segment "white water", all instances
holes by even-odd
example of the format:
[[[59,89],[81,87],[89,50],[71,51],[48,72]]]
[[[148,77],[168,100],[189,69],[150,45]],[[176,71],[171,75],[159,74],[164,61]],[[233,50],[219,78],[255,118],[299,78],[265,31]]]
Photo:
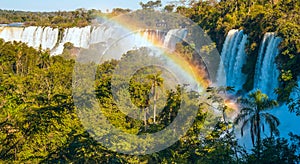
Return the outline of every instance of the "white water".
[[[48,27],[43,28],[43,27],[30,26],[25,28],[21,27],[2,27],[0,30],[0,38],[2,38],[6,41],[20,41],[25,43],[29,46],[31,46],[37,49],[41,46],[41,48],[45,50],[48,49],[53,49],[58,39],[58,29],[55,29]]]
[[[59,30],[56,28],[54,29],[50,27],[45,27],[43,32],[41,41],[42,45],[42,49],[46,49],[49,48],[50,50],[53,49],[56,44],[58,40],[58,36]]]
[[[221,60],[219,66],[219,68],[217,74],[217,85],[220,86],[232,86],[237,91],[242,89],[243,84],[244,84],[246,79],[246,75],[242,73],[242,68],[246,61],[245,44],[246,46],[247,40],[247,36],[245,33],[244,35],[242,30],[238,30],[232,29],[234,30],[230,30],[228,34],[224,43],[221,55]]]
[[[63,37],[59,44],[58,45],[52,52],[53,55],[57,55],[62,53],[64,48],[64,44],[68,42],[72,43],[75,47],[86,48],[90,47],[89,46],[90,36],[90,26],[87,26],[83,28],[74,27],[72,28],[68,28],[64,30]]]
[[[279,71],[277,68],[275,60],[276,57],[279,53],[278,47],[281,41],[281,38],[277,37],[276,37],[274,33],[266,33],[264,36],[259,52],[258,58],[256,64],[255,74],[254,81],[254,89],[259,89],[264,93],[268,95],[270,99],[276,99],[277,97],[275,92],[273,91],[278,87],[278,83]]]
[[[22,41],[22,34],[24,29],[23,28],[13,27],[1,27],[0,34],[0,38],[4,39],[6,41]]]
[[[178,42],[182,42],[183,41],[181,40],[185,38],[187,34],[187,30],[185,29],[173,29],[169,31],[166,36],[164,40],[164,47],[168,47],[169,49],[174,50],[176,46],[176,45]]]
[[[111,27],[109,27],[105,25],[101,26],[94,27],[91,33],[90,44],[101,43],[105,43],[113,39],[113,38],[117,38],[116,31],[114,34],[114,29]]]
[[[136,49],[142,47],[151,47],[152,49],[156,49],[159,47],[155,44],[159,42],[161,46],[170,50],[175,50],[172,48],[175,48],[176,44],[184,39],[186,35],[186,29],[173,29],[167,32],[161,32],[163,31],[144,29],[146,30],[136,31],[132,32],[124,31],[124,29],[118,29],[120,30],[115,30],[112,34],[108,33],[104,30],[103,29],[104,33],[98,32],[97,33],[102,35],[103,37],[103,33],[106,39],[107,37],[106,41],[98,40],[99,41],[107,47],[105,54],[109,54],[109,56],[105,56],[104,55],[103,60],[115,59],[120,59],[122,55],[130,50]],[[96,39],[92,37],[94,43]],[[174,37],[174,40],[170,39]]]
[[[236,91],[241,90],[246,79],[246,75],[242,74],[242,66],[246,63],[246,59],[245,46],[247,42],[247,35],[241,30],[232,29],[234,30],[230,30],[225,40],[221,54],[221,59],[217,75],[217,82],[218,86],[230,86],[234,87]],[[278,80],[279,72],[275,63],[275,59],[279,52],[278,47],[281,40],[278,36],[277,38],[274,33],[266,33],[262,41],[259,52],[258,58],[256,64],[255,74],[254,81],[254,90],[259,89],[273,99],[276,99],[277,97],[274,91],[278,86]],[[225,70],[225,76],[223,71],[221,70]]]
[[[64,44],[68,42],[72,43],[76,47],[88,49],[91,44],[102,43],[105,47],[116,46],[115,51],[118,51],[118,53],[124,53],[134,48],[146,46],[153,46],[151,42],[155,42],[159,41],[166,47],[172,50],[174,50],[177,43],[186,37],[187,33],[186,29],[173,29],[165,33],[158,31],[151,30],[147,30],[131,33],[122,28],[118,26],[111,25],[111,26],[105,24],[97,26],[94,27],[88,26],[81,28],[77,27],[69,28],[64,29],[62,35],[59,39],[59,29],[55,28],[47,27],[39,27],[35,26],[25,27],[0,27],[0,38],[2,38],[6,41],[20,41],[25,43],[29,46],[31,46],[37,49],[40,47],[44,50],[48,49],[51,50],[51,55],[57,55],[62,53],[64,48]]]

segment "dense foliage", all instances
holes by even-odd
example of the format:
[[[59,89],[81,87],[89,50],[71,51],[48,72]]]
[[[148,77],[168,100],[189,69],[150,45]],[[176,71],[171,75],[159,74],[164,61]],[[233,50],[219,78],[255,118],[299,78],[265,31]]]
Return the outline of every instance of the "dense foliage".
[[[205,125],[213,118],[206,110],[212,107],[207,103],[210,99],[222,102],[219,96],[209,88],[206,103],[200,103],[198,115],[193,125],[186,135],[169,148],[151,155],[133,156],[116,153],[108,150],[93,139],[84,129],[76,114],[71,93],[71,80],[74,63],[74,59],[65,59],[59,56],[49,57],[48,52],[41,52],[29,47],[22,43],[9,43],[1,41],[0,57],[1,61],[1,81],[0,86],[1,90],[0,139],[0,157],[2,162],[7,161],[24,162],[28,161],[35,162],[73,162],[77,163],[88,162],[103,162],[124,163],[151,162],[169,163],[173,162],[186,163],[192,161],[202,163],[213,163],[223,161],[223,163],[239,163],[257,159],[254,154],[248,158],[244,149],[237,145],[237,141],[231,128],[232,124],[221,117],[211,132],[203,133]],[[131,119],[118,110],[114,103],[110,90],[110,82],[113,70],[118,63],[117,59],[103,63],[98,68],[95,92],[101,105],[102,110],[113,125],[130,133],[135,134],[159,131],[169,124],[174,119],[181,97],[180,88],[164,94],[168,97],[167,105],[157,117],[157,124],[149,117],[142,121]],[[131,80],[131,91],[133,100],[141,109],[145,109],[145,97],[150,91],[154,84],[153,79],[160,83],[159,74],[152,74],[154,69],[147,69],[149,75],[141,74]],[[290,156],[293,161],[297,160],[294,149],[286,146],[282,149]],[[217,109],[224,111],[228,109],[226,105],[221,103]],[[141,75],[146,79],[146,83],[139,81]],[[161,106],[158,98],[157,107]]]
[[[130,12],[132,10],[126,9],[117,8],[113,9],[110,13],[102,13],[101,10],[91,9],[93,10],[87,10],[83,8],[79,8],[81,9],[77,9],[74,11],[68,11],[46,12],[29,12],[23,11],[5,10],[1,10],[0,8],[0,24],[8,24],[18,22],[22,22],[26,26],[41,26],[64,27],[84,27],[94,22],[92,21],[100,17],[109,17],[116,16],[121,14]]]

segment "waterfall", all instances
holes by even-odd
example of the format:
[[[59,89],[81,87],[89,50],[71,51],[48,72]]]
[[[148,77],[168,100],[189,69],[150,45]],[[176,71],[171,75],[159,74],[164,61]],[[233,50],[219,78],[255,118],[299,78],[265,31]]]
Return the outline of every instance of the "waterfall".
[[[93,28],[90,36],[91,36],[90,40],[90,44],[102,43],[106,43],[107,42],[113,38],[114,32],[113,33],[113,28],[108,27],[104,25],[100,26],[98,26]]]
[[[143,31],[140,31],[140,35],[145,39],[143,40],[150,41],[150,43],[158,43],[159,45],[163,45],[165,37],[165,32],[164,32],[157,30],[153,30],[147,29]]]
[[[187,33],[186,29],[173,29],[167,32],[157,30],[147,29],[135,31],[132,32],[120,27],[112,25],[109,27],[101,25],[93,28],[91,34],[90,43],[93,44],[100,43],[105,46],[107,50],[106,54],[111,54],[106,60],[112,59],[119,59],[121,55],[125,53],[130,50],[142,47],[151,47],[159,45],[166,46],[164,47],[169,49],[174,50],[177,43],[182,41],[186,37]]]
[[[22,39],[21,40],[22,42],[27,43],[28,46],[31,46],[35,48],[39,48],[39,47],[41,43],[41,37],[42,29],[35,26],[30,26],[32,27],[28,27],[24,28],[22,35]]]
[[[31,46],[37,49],[41,46],[42,49],[53,49],[58,39],[58,29],[54,29],[50,27],[44,27],[46,28],[34,26],[24,27],[3,27],[0,31],[0,38],[2,38],[6,41],[20,41],[25,43],[29,46]]]
[[[6,41],[21,41],[34,48],[39,49],[40,47],[44,50],[48,49],[51,51],[51,55],[57,55],[62,53],[64,48],[64,44],[68,42],[72,43],[76,47],[88,49],[90,45],[99,43],[103,44],[107,48],[112,45],[116,47],[116,51],[111,54],[118,53],[124,53],[134,48],[146,46],[153,46],[152,42],[153,43],[159,43],[172,50],[174,50],[177,43],[182,41],[186,37],[187,33],[187,29],[173,29],[167,32],[168,33],[157,30],[152,30],[148,29],[135,33],[131,33],[123,28],[112,24],[102,24],[104,25],[93,26],[95,27],[88,26],[80,28],[79,27],[67,28],[63,29],[61,39],[59,39],[59,28],[43,27],[34,26],[24,27],[0,27],[0,38],[2,38]],[[121,39],[123,43],[119,40]]]
[[[242,68],[246,61],[245,44],[246,46],[247,40],[247,36],[245,33],[244,35],[242,30],[238,30],[234,29],[230,30],[225,40],[221,54],[221,60],[219,66],[219,68],[217,74],[217,85],[220,86],[233,86],[236,91],[241,90],[246,79],[246,75],[242,73]]]
[[[22,41],[22,34],[24,29],[23,28],[15,27],[2,27],[2,28],[0,32],[0,38],[4,39],[6,41]]]
[[[258,57],[256,64],[254,82],[254,89],[259,89],[264,93],[268,95],[271,99],[276,99],[277,97],[274,91],[278,86],[278,82],[279,72],[276,65],[275,60],[275,59],[279,52],[278,47],[281,41],[281,38],[277,37],[276,37],[274,33],[266,33],[261,44]]]
[[[72,43],[75,47],[86,48],[88,48],[90,43],[89,44],[90,38],[90,34],[91,26],[87,26],[82,28],[77,27],[69,28],[65,29],[63,35],[62,39],[57,47],[52,52],[53,55],[57,55],[62,53],[64,48],[64,44],[68,42]]]
[[[41,42],[42,49],[48,49],[52,50],[55,46],[58,40],[59,30],[56,28],[54,29],[50,27],[45,27],[43,31]]]
[[[171,29],[171,31],[170,29],[165,37],[164,42],[164,47],[166,47],[172,50],[176,50],[175,49],[177,43],[182,41],[186,36],[187,34],[187,30],[185,29]]]

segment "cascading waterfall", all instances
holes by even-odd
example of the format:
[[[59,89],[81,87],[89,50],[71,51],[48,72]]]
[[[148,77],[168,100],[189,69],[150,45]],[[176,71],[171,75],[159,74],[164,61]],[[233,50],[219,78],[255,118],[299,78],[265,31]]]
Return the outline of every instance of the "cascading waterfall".
[[[187,30],[185,29],[170,29],[172,30],[168,31],[167,35],[165,36],[164,43],[164,47],[167,47],[172,50],[176,50],[175,49],[177,43],[182,41],[182,38],[185,38],[187,34]]]
[[[30,26],[30,27],[23,28],[17,27],[3,27],[0,31],[0,38],[2,38],[6,41],[20,41],[25,43],[29,46],[31,46],[37,49],[41,46],[42,49],[53,49],[58,39],[58,29],[50,28],[52,27],[47,27],[43,28],[43,27]]]
[[[24,30],[23,28],[15,27],[2,27],[0,33],[0,38],[4,39],[6,41],[22,41],[22,34]]]
[[[88,48],[89,47],[90,35],[91,26],[87,26],[83,28],[74,27],[65,29],[64,34],[63,32],[63,37],[58,46],[52,52],[53,55],[57,55],[62,53],[64,48],[64,44],[68,42],[72,43],[75,47],[86,48]]]
[[[31,46],[37,49],[40,47],[44,50],[48,49],[51,51],[51,55],[57,55],[62,53],[64,48],[64,44],[68,42],[72,43],[75,47],[84,48],[89,48],[90,45],[99,43],[107,47],[114,45],[119,52],[124,53],[131,49],[146,46],[150,46],[152,42],[159,42],[169,49],[174,50],[177,43],[187,36],[187,29],[172,29],[167,32],[163,32],[158,30],[144,30],[137,33],[128,34],[128,36],[122,36],[128,32],[116,26],[108,24],[103,25],[95,26],[94,27],[88,26],[80,28],[78,27],[68,28],[64,29],[60,40],[59,37],[59,28],[43,27],[32,26],[26,27],[0,27],[0,38],[2,38],[6,41],[20,41],[25,43],[29,46]],[[118,42],[120,38],[125,43]]]
[[[120,52],[124,53],[132,49],[142,47],[149,47],[153,46],[153,43],[159,43],[159,45],[162,45],[172,51],[175,50],[176,44],[180,42],[185,38],[187,34],[187,30],[185,29],[172,29],[167,32],[165,32],[157,30],[145,29],[147,30],[141,30],[124,37],[124,41],[120,41],[124,43],[124,46],[120,45],[124,50]]]
[[[278,47],[282,38],[276,37],[274,33],[266,33],[263,38],[260,48],[256,64],[254,79],[254,87],[253,91],[257,89],[261,90],[263,93],[267,94],[270,99],[275,99],[278,97],[274,91],[279,85],[278,81],[279,71],[277,68],[275,60],[276,56],[280,53]],[[267,112],[272,114],[279,119],[280,123],[279,128],[280,136],[285,138],[289,138],[289,133],[291,132],[299,135],[299,128],[298,123],[300,122],[300,118],[293,113],[289,112],[287,104],[284,104]],[[224,65],[226,73],[233,73],[230,71],[230,65],[235,62],[231,60],[228,64],[226,60],[230,60],[230,57],[226,56],[225,60],[223,57],[223,56],[230,48],[235,47],[230,45],[230,40],[234,40],[235,34],[238,31],[232,31],[228,35],[224,44],[222,54],[222,60],[224,60]],[[238,132],[236,137],[239,138],[239,143],[251,149],[252,146],[249,132],[247,130],[245,134],[242,138]],[[290,98],[295,99],[299,99],[300,97],[299,89],[294,88],[293,92],[290,94]],[[263,138],[270,136],[270,132],[267,127],[262,133]],[[298,86],[300,86],[300,80],[298,80]],[[231,77],[234,75],[227,75],[227,77]],[[240,44],[243,42],[241,40]],[[233,68],[237,68],[236,66]],[[227,83],[228,85],[228,78]]]
[[[246,61],[246,59],[245,46],[247,42],[247,35],[242,32],[244,31],[240,30],[232,29],[234,30],[230,30],[228,34],[224,43],[221,55],[221,60],[219,66],[219,68],[217,74],[217,85],[220,86],[229,86],[234,87],[235,91],[241,90],[246,79],[246,75],[242,73],[242,68]]]
[[[263,93],[267,94],[270,99],[277,99],[277,95],[274,90],[279,87],[278,78],[280,74],[275,61],[276,57],[279,53],[278,47],[281,41],[281,38],[275,36],[275,33],[268,32],[264,36],[260,47],[258,56],[255,69],[254,81],[254,85],[253,90],[259,89]],[[295,114],[289,112],[287,104],[283,104],[282,106],[275,108],[268,112],[272,114],[279,119],[281,123],[279,127],[278,127],[282,137],[288,137],[288,132],[295,131],[296,127],[297,121],[300,121],[300,118],[295,116]],[[294,90],[290,96],[293,97],[299,91]],[[269,136],[270,131],[266,128],[265,135]]]
[[[279,53],[278,47],[281,41],[281,38],[277,37],[276,37],[274,33],[266,33],[264,36],[259,52],[258,58],[256,64],[255,74],[254,81],[254,89],[258,89],[269,96],[269,98],[273,99],[277,99],[276,93],[273,91],[278,87],[279,83],[278,85],[279,70],[277,68],[275,60],[276,57]]]
[[[28,46],[31,46],[35,48],[38,48],[40,44],[40,41],[41,31],[39,30],[40,28],[33,26],[25,28],[24,29],[22,34],[22,38],[21,41],[28,44]]]
[[[93,27],[92,31],[90,36],[91,36],[90,40],[90,44],[103,43],[105,43],[109,41],[113,38],[117,37],[113,31],[114,31],[114,29],[110,27],[109,27],[106,25],[103,25],[99,26]]]
[[[163,45],[164,46],[170,50],[174,50],[176,43],[180,42],[186,35],[186,29],[174,29],[167,32],[156,30],[147,29],[139,31],[136,31],[132,33],[126,33],[126,31],[119,29],[120,30],[115,30],[113,34],[114,35],[119,36],[117,37],[112,37],[111,38],[112,34],[105,33],[105,34],[108,39],[106,42],[102,41],[101,43],[106,44],[107,50],[106,54],[110,54],[102,59],[108,60],[111,59],[116,59],[116,56],[119,56],[129,51],[130,50],[136,49],[142,47],[151,47],[155,49],[158,47],[152,47],[155,45],[152,43],[159,43],[159,45]],[[175,40],[169,39],[171,38],[167,39],[169,37],[177,38]],[[109,47],[113,46],[113,48]],[[126,35],[123,34],[125,33]],[[108,42],[110,43],[105,43]]]
[[[52,50],[55,46],[58,40],[58,38],[59,30],[56,28],[54,29],[50,27],[45,27],[43,32],[42,37],[41,43],[42,45],[42,49],[48,49]]]

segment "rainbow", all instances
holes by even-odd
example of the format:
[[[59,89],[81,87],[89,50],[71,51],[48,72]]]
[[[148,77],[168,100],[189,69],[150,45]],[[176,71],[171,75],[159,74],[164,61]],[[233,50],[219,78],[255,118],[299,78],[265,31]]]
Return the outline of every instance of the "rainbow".
[[[206,72],[205,67],[200,65],[199,62],[194,62],[178,52],[172,52],[165,48],[161,40],[158,38],[154,36],[149,36],[145,37],[142,32],[146,30],[145,26],[142,25],[138,22],[130,20],[131,18],[126,17],[122,17],[122,19],[118,18],[119,19],[108,19],[109,22],[119,25],[123,29],[129,34],[136,33],[140,36],[139,37],[160,51],[163,56],[171,63],[181,70],[180,72],[183,72],[185,78],[186,78],[192,83],[197,83],[198,87],[205,90],[210,84],[211,86],[211,82],[208,77],[208,73]]]

